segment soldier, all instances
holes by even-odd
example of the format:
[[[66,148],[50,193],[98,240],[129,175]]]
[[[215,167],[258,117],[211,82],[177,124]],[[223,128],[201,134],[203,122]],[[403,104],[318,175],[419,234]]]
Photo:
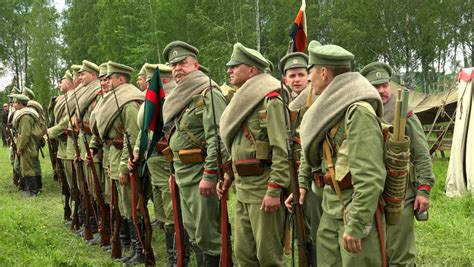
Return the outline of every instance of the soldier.
[[[434,184],[434,175],[432,171],[432,165],[427,142],[421,123],[416,115],[410,111],[407,115],[406,133],[410,138],[410,161],[409,182],[406,191],[404,205],[399,225],[387,225],[387,260],[389,265],[408,266],[415,266],[416,255],[416,251],[414,231],[414,217],[428,211],[429,205],[429,199],[430,191]],[[388,123],[392,123],[394,118],[396,97],[391,87],[390,82],[392,71],[390,66],[381,62],[373,62],[364,67],[360,72],[378,91],[384,105],[384,120]]]
[[[269,62],[257,51],[246,47],[236,42],[229,62],[227,71],[232,85],[238,87],[237,91],[223,114],[220,122],[222,139],[227,149],[231,154],[233,168],[235,173],[236,196],[234,220],[235,228],[235,255],[240,266],[284,266],[282,239],[284,216],[281,206],[281,197],[283,192],[289,185],[289,169],[285,122],[285,107],[280,95],[280,82],[265,72]],[[229,184],[228,179],[223,189],[228,189]]]
[[[7,140],[6,129],[8,121],[9,104],[8,103],[4,103],[3,106],[3,111],[1,115],[2,123],[2,137],[3,147],[7,147],[8,145]]]
[[[358,73],[351,72],[350,62],[355,56],[338,45],[320,45],[314,43],[309,45],[309,68],[312,84],[312,89],[319,98],[306,112],[301,124],[301,136],[304,158],[311,168],[320,169],[324,179],[317,183],[324,183],[323,200],[323,213],[317,233],[317,262],[319,266],[380,266],[382,261],[381,253],[384,243],[379,241],[384,225],[383,220],[373,220],[381,217],[379,202],[385,181],[386,173],[383,158],[383,139],[380,125],[376,116],[382,114],[383,107],[380,97],[369,82]],[[305,196],[305,190],[300,189],[302,202]]]
[[[16,111],[12,119],[12,125],[15,131],[17,148],[17,153],[19,160],[21,178],[25,186],[25,191],[23,191],[23,196],[34,196],[38,194],[39,190],[38,179],[34,167],[34,161],[38,156],[38,141],[35,133],[39,127],[38,123],[39,115],[35,110],[26,106],[30,99],[24,95],[18,94],[13,96],[13,104]]]
[[[128,225],[133,253],[120,259],[123,263],[144,263],[144,258],[143,249],[138,237],[144,237],[143,232],[143,222],[138,220],[138,233],[132,219],[133,211],[136,207],[132,207],[132,196],[138,197],[135,191],[132,195],[129,172],[127,164],[130,156],[128,151],[127,146],[135,143],[139,131],[136,120],[139,107],[144,99],[144,94],[137,88],[129,83],[134,68],[110,61],[107,64],[107,76],[109,89],[116,91],[104,94],[102,99],[91,114],[91,125],[97,128],[98,133],[103,142],[109,146],[108,157],[110,169],[110,177],[116,185],[118,192],[119,209],[123,217],[122,222],[123,225]],[[128,139],[131,144],[126,144]]]
[[[171,267],[176,265],[176,251],[174,247],[174,236],[175,234],[173,216],[173,211],[170,188],[168,180],[170,172],[168,159],[164,156],[163,151],[167,145],[164,136],[157,144],[153,153],[147,160],[147,164],[151,177],[151,181],[153,197],[153,202],[155,210],[155,217],[164,229],[165,235],[166,248],[168,255],[168,262],[167,266]],[[157,67],[160,69],[160,75],[165,92],[171,93],[171,91],[176,85],[171,75],[171,67],[160,64],[145,64],[145,77],[146,87],[148,87]],[[134,162],[138,162],[139,158],[140,137],[143,129],[141,129],[135,145],[134,154]],[[137,119],[139,128],[142,128],[144,114],[144,104],[140,108]],[[152,137],[152,131],[148,135],[150,142]],[[128,168],[133,168],[133,165]]]
[[[55,120],[54,123],[55,125],[51,127],[47,130],[48,136],[49,138],[58,140],[58,145],[57,158],[61,161],[68,186],[70,192],[72,192],[72,183],[73,179],[72,166],[72,159],[67,157],[67,135],[65,130],[67,127],[68,119],[66,111],[65,103],[65,94],[70,94],[74,91],[73,78],[71,72],[67,70],[62,78],[61,83],[60,90],[63,95],[57,97],[55,106],[53,111]],[[71,218],[65,218],[66,222],[70,222]]]
[[[213,109],[218,121],[226,105],[225,99],[220,91],[218,85],[214,82],[199,69],[200,65],[197,59],[198,49],[182,41],[175,41],[168,44],[164,49],[163,56],[170,65],[177,84],[164,103],[163,112],[164,123],[172,128],[167,131],[169,145],[174,154],[173,163],[177,186],[179,187],[181,210],[184,227],[189,236],[194,248],[199,266],[219,266],[221,247],[221,240],[219,230],[219,201],[215,191],[217,180],[216,151],[214,130],[219,125],[214,125],[213,116]],[[214,90],[214,101],[211,101],[210,90]],[[223,159],[227,159],[227,154],[222,150]]]
[[[295,147],[295,158],[299,165],[298,173],[299,179],[305,181],[301,187],[307,188],[306,195],[306,199],[303,205],[305,218],[305,229],[308,239],[306,244],[309,261],[309,266],[316,266],[316,234],[322,213],[322,189],[315,186],[313,188],[313,172],[317,171],[312,169],[306,163],[302,157],[301,144],[299,134],[299,127],[304,114],[315,99],[311,90],[311,86],[308,82],[308,74],[307,70],[308,62],[308,56],[300,52],[297,52],[288,54],[280,60],[279,69],[282,71],[284,84],[290,89],[290,94],[294,98],[289,104],[289,109],[296,114],[295,125],[296,130]],[[293,200],[291,195],[286,202],[287,208],[292,209],[291,204]]]
[[[151,64],[147,63],[145,63],[140,70],[137,77],[137,86],[141,91],[145,91],[147,89],[148,85],[146,79],[146,66]]]

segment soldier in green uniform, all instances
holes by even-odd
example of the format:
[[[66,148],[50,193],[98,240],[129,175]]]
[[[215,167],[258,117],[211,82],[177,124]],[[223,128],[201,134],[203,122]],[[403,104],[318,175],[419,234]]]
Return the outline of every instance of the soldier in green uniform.
[[[215,128],[219,125],[214,125],[213,112],[215,113],[217,123],[226,105],[225,99],[216,83],[199,70],[200,65],[197,59],[198,49],[182,41],[174,41],[167,45],[163,52],[163,56],[172,68],[172,73],[177,85],[166,98],[163,109],[164,124],[170,126],[168,143],[173,153],[173,165],[175,173],[176,183],[179,188],[181,209],[184,227],[194,248],[199,266],[219,266],[221,247],[221,240],[219,230],[219,201],[215,191],[217,180],[216,150],[215,143]],[[214,101],[211,101],[210,90],[213,90]],[[222,150],[223,159],[227,159],[227,154]]]
[[[306,244],[310,266],[316,266],[316,234],[322,213],[322,189],[313,185],[313,170],[307,165],[302,156],[301,145],[299,134],[299,127],[302,119],[306,111],[316,98],[312,95],[311,88],[308,82],[308,73],[307,69],[308,63],[308,56],[300,52],[294,52],[287,55],[280,60],[279,68],[282,72],[285,85],[289,88],[293,99],[289,104],[289,109],[296,115],[294,121],[296,131],[295,146],[295,158],[299,166],[298,173],[299,179],[303,179],[307,182],[303,185],[308,189],[306,193],[306,200],[303,205],[306,224],[306,231],[308,240]],[[291,195],[285,203],[290,210],[293,199]]]
[[[236,199],[234,209],[235,236],[234,241],[235,253],[239,266],[284,266],[282,239],[284,216],[281,200],[283,190],[289,187],[289,170],[285,123],[284,104],[280,95],[280,82],[264,71],[268,66],[268,61],[257,51],[246,47],[236,42],[230,60],[227,64],[227,70],[232,85],[238,88],[221,118],[221,136],[226,148],[231,154],[236,186]],[[224,189],[228,189],[229,183],[225,182]]]
[[[17,149],[17,159],[20,170],[21,178],[25,186],[24,196],[34,196],[38,194],[39,188],[37,174],[34,168],[34,162],[38,157],[38,141],[35,135],[39,127],[38,121],[39,119],[39,114],[33,109],[26,106],[30,99],[24,95],[18,94],[13,96],[13,104],[16,111],[13,116],[12,121],[12,125],[15,132]]]
[[[404,206],[400,223],[396,225],[387,225],[387,263],[391,266],[415,266],[416,255],[416,251],[414,231],[414,216],[427,212],[429,205],[429,199],[430,191],[434,184],[434,175],[432,171],[432,165],[427,142],[421,123],[415,114],[410,111],[407,115],[406,133],[410,138],[410,163],[409,182],[406,191]],[[388,123],[392,123],[394,118],[396,96],[392,90],[390,83],[392,72],[391,66],[381,62],[374,62],[367,65],[360,71],[378,91],[384,105],[384,120]]]
[[[383,140],[381,128],[377,117],[383,113],[382,102],[377,92],[367,80],[358,73],[351,72],[350,63],[354,55],[338,45],[320,45],[316,43],[309,45],[309,68],[312,84],[312,89],[319,98],[308,110],[302,120],[300,132],[305,162],[313,169],[320,169],[324,178],[321,182],[325,184],[323,191],[323,213],[317,233],[317,260],[319,266],[380,266],[382,261],[381,250],[385,244],[379,241],[379,229],[383,232],[384,226],[383,220],[375,220],[374,217],[380,218],[379,200],[383,190],[386,174],[383,158]],[[305,190],[300,190],[302,200],[305,196]]]
[[[175,234],[173,216],[173,211],[169,181],[170,172],[168,159],[163,154],[163,150],[166,146],[166,141],[163,137],[155,147],[155,151],[147,159],[147,164],[151,177],[151,181],[155,216],[157,220],[164,228],[165,234],[166,249],[168,254],[168,266],[172,267],[176,265],[176,251],[174,248],[174,236]],[[146,87],[148,87],[157,67],[159,69],[164,91],[169,93],[176,85],[171,75],[171,67],[161,64],[147,64],[145,66],[145,77]],[[141,129],[136,142],[134,150],[134,162],[138,161],[141,134],[143,129]],[[144,105],[141,105],[137,120],[139,129],[142,128],[144,113]],[[151,131],[147,134],[150,142],[153,135]],[[133,169],[133,164],[128,168]]]
[[[67,135],[65,130],[67,127],[68,119],[65,104],[65,94],[71,94],[74,89],[73,78],[71,72],[67,70],[61,80],[60,90],[63,95],[57,97],[55,106],[53,111],[55,120],[54,122],[54,126],[50,127],[47,131],[49,138],[56,139],[58,142],[58,146],[57,157],[61,162],[63,166],[64,172],[68,186],[70,192],[72,192],[72,166],[71,159],[67,157]],[[66,218],[66,221],[70,221],[70,218]]]
[[[149,63],[145,63],[140,70],[137,77],[137,86],[141,91],[145,91],[146,90],[148,86],[146,76],[147,76],[146,69],[147,65],[151,65]]]
[[[119,209],[123,218],[122,224],[128,224],[132,248],[132,253],[120,259],[125,263],[144,263],[143,249],[138,237],[140,234],[143,238],[143,223],[141,218],[138,218],[138,228],[139,232],[136,231],[132,218],[135,207],[132,206],[132,198],[134,194],[136,202],[138,198],[137,192],[132,192],[131,188],[129,172],[127,164],[130,156],[126,145],[134,145],[139,131],[136,120],[139,107],[144,100],[144,94],[137,88],[130,84],[130,78],[134,68],[110,61],[107,64],[107,73],[109,89],[116,91],[104,94],[102,99],[96,106],[91,115],[91,125],[97,128],[98,133],[103,142],[109,146],[108,157],[108,164],[110,167],[110,177],[116,185],[118,193]],[[128,140],[131,144],[127,144]]]

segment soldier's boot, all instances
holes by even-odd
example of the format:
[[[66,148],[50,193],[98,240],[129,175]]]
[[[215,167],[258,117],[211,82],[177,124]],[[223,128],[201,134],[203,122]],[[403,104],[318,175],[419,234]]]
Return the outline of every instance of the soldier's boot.
[[[132,255],[133,257],[133,251],[131,256],[130,254],[131,252],[130,230],[129,227],[128,219],[122,216],[121,219],[121,224],[119,236],[120,236],[120,240],[122,248],[122,257],[115,260],[119,262],[124,262],[131,258]]]
[[[308,259],[308,266],[311,267],[316,267],[317,265],[316,247],[312,242],[307,242],[306,244],[306,248]]]
[[[219,267],[220,263],[220,255],[214,256],[215,255],[204,254],[205,261],[204,266],[207,267]]]
[[[21,177],[20,181],[21,180],[24,186],[23,190],[22,191],[22,196],[25,197],[31,197],[32,195],[30,191],[30,186],[31,181],[30,176],[23,176],[25,177]]]
[[[30,183],[29,190],[31,194],[36,195],[38,194],[40,189],[39,187],[38,180],[38,176],[31,176],[30,179]]]
[[[130,235],[132,248],[133,252],[133,256],[124,263],[131,264],[141,264],[145,262],[145,257],[143,253],[143,248],[139,239],[138,235],[140,234],[140,235],[144,240],[145,236],[144,238],[143,224],[141,222],[138,226],[138,230],[141,233],[137,233],[136,229],[131,219],[130,221],[129,227],[130,229]]]
[[[43,186],[42,181],[42,177],[43,176],[39,175],[34,177],[36,177],[36,179],[38,186],[38,191],[39,191],[41,190]]]
[[[167,231],[165,233],[166,251],[167,249],[168,258],[167,267],[176,267],[177,261],[176,262],[177,258],[177,252],[174,247],[175,235],[174,231]]]
[[[197,244],[193,243],[192,244],[192,248],[195,254],[196,260],[196,265],[199,267],[205,267],[205,255],[203,251]]]

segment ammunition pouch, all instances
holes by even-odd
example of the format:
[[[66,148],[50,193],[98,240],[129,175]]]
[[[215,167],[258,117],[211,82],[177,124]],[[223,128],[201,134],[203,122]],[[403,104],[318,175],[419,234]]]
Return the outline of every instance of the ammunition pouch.
[[[187,164],[200,163],[204,162],[206,156],[204,151],[200,148],[187,148],[189,149],[185,149],[179,150],[178,155],[179,158],[182,163]]]
[[[243,177],[250,176],[255,176],[263,174],[264,170],[264,166],[262,161],[258,159],[248,159],[244,160],[239,160],[235,161],[235,164],[236,170],[239,176]]]
[[[168,144],[166,140],[167,139],[161,138],[157,143],[155,147],[155,152],[159,154],[163,154],[163,150],[167,148],[168,146]]]
[[[111,139],[104,139],[104,143],[109,146],[113,146],[118,150],[122,150],[123,148],[123,138],[115,137],[117,138]]]
[[[324,188],[325,185],[330,185],[333,190],[334,190],[334,186],[330,176],[328,172],[326,175],[322,175],[322,174],[318,172],[314,172],[316,173],[313,173],[313,179],[315,183],[318,188]],[[337,181],[338,184],[340,189],[343,190],[353,188],[352,182],[351,175],[349,172],[341,181]]]

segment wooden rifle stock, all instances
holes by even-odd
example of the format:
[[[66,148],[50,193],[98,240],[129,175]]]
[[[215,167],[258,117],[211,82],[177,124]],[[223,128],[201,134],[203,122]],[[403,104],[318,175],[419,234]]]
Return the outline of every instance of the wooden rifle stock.
[[[112,180],[112,204],[115,217],[115,221],[114,232],[112,242],[112,246],[111,257],[115,259],[121,258],[122,256],[122,251],[120,238],[121,218],[121,217],[118,205],[118,194],[116,186],[115,181]],[[111,219],[112,217],[112,212],[111,214]]]
[[[228,201],[228,190],[225,191],[220,200],[220,217],[221,239],[221,267],[228,267],[233,266],[231,238],[230,239],[231,232],[228,214],[227,199]],[[215,112],[213,91],[212,82],[209,75],[209,88],[211,96],[211,100],[213,120],[215,133],[215,146],[216,150],[217,172],[217,178],[219,182],[222,186],[224,183],[224,174],[222,166],[223,166],[221,150],[221,140],[219,131],[217,123],[216,113]]]
[[[296,234],[298,242],[298,260],[299,266],[306,267],[309,265],[308,261],[308,257],[306,247],[306,241],[304,216],[302,207],[299,203],[300,196],[298,179],[297,172],[297,166],[296,161],[294,155],[294,147],[293,134],[294,132],[291,125],[290,117],[288,109],[289,98],[286,91],[283,86],[283,82],[280,78],[281,88],[281,93],[283,100],[283,107],[285,116],[285,120],[287,136],[288,159],[290,170],[290,186],[292,194],[293,194],[292,211],[295,215],[296,225]]]
[[[175,238],[176,242],[175,246],[177,253],[177,266],[183,266],[184,262],[185,255],[184,234],[184,228],[181,215],[180,200],[179,193],[179,189],[176,184],[175,177],[171,170],[170,181],[170,187],[171,195],[173,210],[173,219],[175,227]],[[173,170],[172,164],[174,163],[170,162],[171,168],[169,169]]]

